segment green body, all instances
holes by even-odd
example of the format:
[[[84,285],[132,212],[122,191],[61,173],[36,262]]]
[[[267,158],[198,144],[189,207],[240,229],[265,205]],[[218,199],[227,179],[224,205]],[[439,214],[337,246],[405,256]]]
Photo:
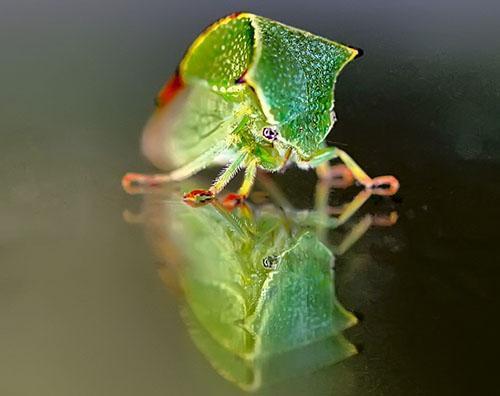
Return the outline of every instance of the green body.
[[[257,166],[270,171],[282,168],[289,159],[305,164],[320,149],[335,120],[333,109],[333,90],[336,79],[342,68],[358,54],[357,50],[253,14],[241,13],[224,18],[212,25],[196,39],[181,62],[177,73],[158,95],[158,110],[145,128],[143,150],[155,165],[164,168],[178,168],[197,160],[208,150],[214,150],[213,156],[205,159],[207,166],[222,159],[227,160],[242,152],[246,154],[244,166],[253,161]],[[263,127],[274,127],[280,136],[274,141],[268,141],[262,135]]]
[[[152,212],[156,236],[162,235],[159,246],[168,256],[168,268],[176,267],[175,276],[178,280],[185,301],[183,315],[195,344],[220,374],[245,389],[256,389],[264,384],[312,371],[332,364],[354,354],[356,350],[340,332],[356,323],[356,318],[342,307],[335,296],[332,266],[334,258],[331,251],[321,242],[312,228],[297,220],[296,213],[285,214],[272,205],[260,207],[250,217],[245,209],[229,212],[216,203],[195,209],[179,203],[175,200],[168,203],[160,202],[160,211]],[[273,257],[273,268],[265,268],[263,262],[266,257]]]

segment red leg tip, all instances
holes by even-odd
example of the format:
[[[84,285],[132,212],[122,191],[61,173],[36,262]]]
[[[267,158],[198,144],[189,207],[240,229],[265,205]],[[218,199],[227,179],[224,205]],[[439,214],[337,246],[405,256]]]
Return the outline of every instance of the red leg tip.
[[[153,191],[157,188],[162,186],[168,180],[165,175],[152,175],[136,173],[127,173],[122,179],[122,186],[124,190],[130,194],[140,194],[148,193]]]
[[[215,196],[211,191],[207,190],[194,190],[190,192],[183,195],[183,201],[188,205],[193,207],[197,207],[205,205],[213,200]]]
[[[378,215],[374,216],[373,223],[374,225],[379,226],[389,227],[395,224],[398,220],[398,214],[395,210],[388,215]]]
[[[143,187],[147,179],[147,176],[142,174],[136,173],[126,173],[122,179],[121,183],[123,188],[127,193],[131,194],[135,194],[143,192]]]
[[[400,185],[398,180],[393,176],[380,176],[373,179],[370,187],[373,194],[381,195],[386,196],[394,195],[399,189]]]
[[[242,195],[238,194],[230,193],[225,198],[223,202],[223,206],[228,210],[232,210],[238,206],[242,205],[245,201],[246,197]]]

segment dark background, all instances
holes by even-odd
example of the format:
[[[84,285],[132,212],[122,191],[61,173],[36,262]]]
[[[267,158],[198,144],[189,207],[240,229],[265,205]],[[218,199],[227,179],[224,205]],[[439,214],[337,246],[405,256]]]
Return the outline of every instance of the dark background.
[[[2,1],[0,5],[0,172],[3,188],[0,204],[0,395],[15,395],[232,395],[240,391],[217,375],[192,344],[180,318],[176,302],[156,275],[155,260],[140,228],[123,223],[122,210],[139,206],[140,198],[131,198],[121,191],[120,178],[124,172],[151,169],[139,155],[139,132],[153,108],[153,97],[180,60],[185,49],[205,26],[222,16],[240,10],[254,12],[365,50],[365,56],[349,65],[342,74],[336,89],[338,123],[328,140],[345,149],[373,175],[391,173],[397,175],[403,187],[394,201],[373,200],[370,205],[393,205],[401,219],[392,229],[375,229],[338,262],[337,290],[343,303],[364,318],[347,336],[364,348],[360,355],[306,378],[298,378],[269,394],[360,395],[455,395],[495,393],[498,325],[498,241],[500,162],[500,3],[496,1],[236,1]],[[292,171],[279,181],[301,207],[310,203],[310,174]]]

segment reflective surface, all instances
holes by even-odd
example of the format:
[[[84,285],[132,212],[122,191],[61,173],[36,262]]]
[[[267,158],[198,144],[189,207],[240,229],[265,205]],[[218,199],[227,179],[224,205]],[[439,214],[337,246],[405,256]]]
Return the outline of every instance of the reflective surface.
[[[0,104],[1,174],[5,189],[0,204],[0,351],[0,394],[12,395],[151,395],[244,394],[236,385],[220,376],[190,338],[175,292],[168,291],[156,271],[160,263],[141,227],[125,223],[122,212],[140,213],[141,198],[124,195],[119,183],[124,171],[151,169],[139,156],[139,132],[151,111],[154,94],[173,71],[185,48],[206,24],[236,9],[246,9],[365,49],[365,56],[343,72],[336,90],[336,111],[339,121],[328,140],[347,150],[372,175],[391,173],[399,177],[402,188],[393,201],[372,197],[353,220],[354,224],[366,214],[398,210],[400,220],[392,228],[373,228],[336,262],[335,290],[341,304],[362,319],[344,334],[350,342],[361,347],[360,353],[335,365],[328,365],[261,390],[263,394],[374,395],[490,394],[495,378],[498,301],[497,229],[500,167],[499,148],[500,38],[497,3],[434,2],[424,5],[388,1],[375,6],[358,2],[295,2],[249,5],[243,2],[214,2],[195,6],[186,2],[113,3],[95,2],[18,1],[1,3],[2,50]],[[274,178],[296,209],[312,209],[315,181],[314,174],[292,170]],[[330,198],[332,206],[350,200],[358,190],[336,191]],[[332,243],[350,229],[348,225],[329,234]]]
[[[168,187],[145,196],[144,206],[139,214],[125,212],[124,217],[127,222],[144,224],[160,262],[159,273],[166,286],[178,296],[181,314],[187,329],[195,345],[219,374],[245,391],[255,391],[268,388],[270,384],[278,383],[328,367],[357,353],[357,348],[344,337],[342,332],[356,324],[358,319],[344,308],[336,298],[334,269],[337,258],[343,254],[365,234],[371,226],[392,226],[397,220],[396,211],[386,215],[366,215],[351,227],[334,247],[330,242],[328,232],[344,226],[370,197],[370,192],[362,191],[349,203],[336,208],[327,206],[331,183],[324,181],[317,183],[315,208],[310,210],[295,210],[267,175],[259,175],[258,180],[263,187],[251,195],[249,201],[229,210],[216,200],[210,204],[194,208],[182,203],[182,191],[194,187],[193,182]],[[331,215],[332,211],[338,212],[339,216]]]

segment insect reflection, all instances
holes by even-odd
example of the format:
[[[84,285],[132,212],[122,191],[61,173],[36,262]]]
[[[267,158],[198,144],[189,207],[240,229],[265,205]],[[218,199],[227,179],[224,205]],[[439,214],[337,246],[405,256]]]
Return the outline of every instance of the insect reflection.
[[[241,204],[231,211],[215,200],[210,204],[197,209],[181,203],[175,191],[145,196],[143,211],[139,216],[126,212],[128,222],[141,222],[145,224],[154,247],[162,260],[160,275],[169,288],[176,290],[181,298],[181,312],[193,342],[218,373],[244,390],[256,390],[267,384],[307,373],[331,365],[357,353],[356,347],[346,339],[342,332],[357,323],[357,318],[340,304],[335,294],[334,277],[335,256],[340,255],[348,249],[373,225],[393,225],[398,217],[394,212],[385,216],[364,215],[346,234],[338,246],[328,246],[328,231],[346,223],[372,194],[365,189],[340,210],[327,206],[329,186],[319,182],[316,191],[316,209],[308,211],[295,210],[269,178],[262,176],[258,178],[270,200],[259,204]],[[333,217],[330,213],[339,211],[339,216]]]

